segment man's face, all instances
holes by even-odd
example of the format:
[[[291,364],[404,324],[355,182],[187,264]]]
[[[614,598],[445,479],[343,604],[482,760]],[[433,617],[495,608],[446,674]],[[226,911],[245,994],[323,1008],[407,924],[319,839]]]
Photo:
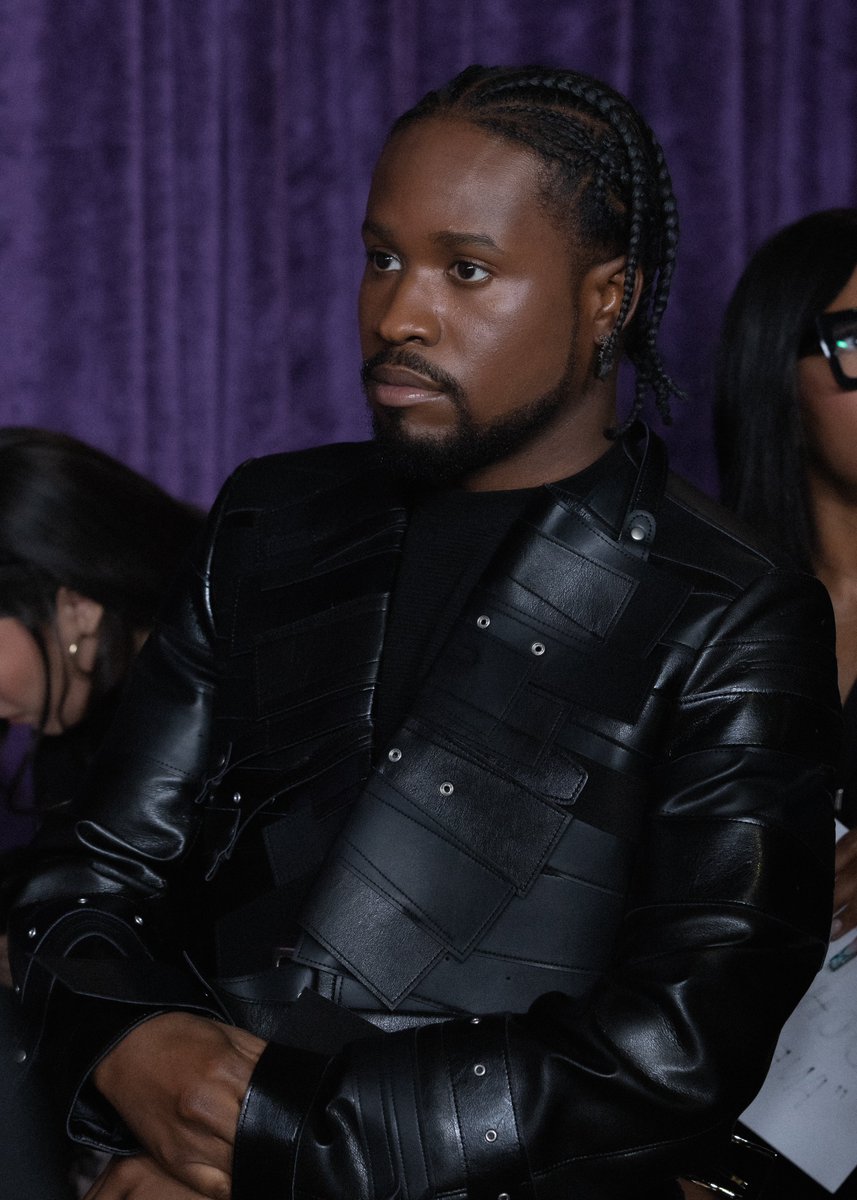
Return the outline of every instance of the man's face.
[[[428,119],[406,128],[386,146],[374,175],[364,228],[367,263],[361,288],[359,311],[365,385],[378,438],[401,464],[436,481],[456,479],[556,435],[555,426],[583,388],[591,351],[578,346],[577,287],[581,273],[569,238],[548,215],[539,194],[539,161],[533,154],[461,120]]]

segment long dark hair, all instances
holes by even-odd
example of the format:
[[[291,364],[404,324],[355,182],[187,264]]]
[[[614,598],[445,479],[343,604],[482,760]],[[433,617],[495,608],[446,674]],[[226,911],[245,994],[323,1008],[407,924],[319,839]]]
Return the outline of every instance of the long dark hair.
[[[756,252],[743,273],[727,309],[719,348],[715,410],[715,434],[723,501],[774,544],[782,546],[805,568],[811,570],[816,537],[808,499],[797,376],[799,348],[816,318],[844,287],[857,265],[857,208],[836,208],[812,214],[781,230]]]
[[[35,428],[0,427],[0,616],[16,618],[27,628],[38,646],[45,668],[46,698],[42,721],[44,727],[51,701],[45,633],[54,619],[57,588],[66,586],[103,605],[97,654],[91,680],[93,699],[111,691],[125,675],[135,652],[138,634],[150,628],[172,575],[202,523],[200,512],[177,501],[139,474],[102,452],[72,437]]]
[[[664,371],[655,340],[666,304],[674,266],[678,235],[678,220],[675,200],[663,153],[651,130],[625,97],[595,78],[579,72],[542,66],[486,68],[472,65],[440,90],[431,92],[395,122],[390,136],[416,120],[452,115],[528,148],[545,163],[544,200],[584,248],[604,258],[622,253],[627,257],[624,294],[616,326],[600,355],[603,370],[616,358],[633,295],[638,271],[643,271],[643,287],[634,318],[624,335],[624,350],[637,369],[635,403],[625,425],[629,425],[640,411],[646,391],[651,388],[663,420],[669,422],[669,397],[681,394]]]

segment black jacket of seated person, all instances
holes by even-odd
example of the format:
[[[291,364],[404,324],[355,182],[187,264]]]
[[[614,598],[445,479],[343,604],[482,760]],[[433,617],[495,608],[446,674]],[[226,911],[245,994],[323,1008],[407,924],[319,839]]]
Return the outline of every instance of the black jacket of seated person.
[[[29,884],[16,917],[16,970],[27,1008],[78,1138],[122,1151],[134,1142],[86,1076],[119,1035],[149,1014],[180,1009],[236,1021],[271,1040],[252,1081],[235,1153],[235,1197],[628,1197],[674,1195],[674,1179],[718,1151],[763,1078],[781,1025],[822,961],[829,928],[832,869],[831,769],[840,734],[831,610],[822,586],[759,548],[734,520],[667,471],[661,441],[637,427],[583,475],[530,492],[472,583],[444,595],[447,629],[417,654],[399,706],[377,734],[379,668],[406,570],[413,497],[384,472],[370,443],[334,446],[254,461],[238,471],[220,495],[201,554],[142,653],[109,740],[88,780],[87,815],[60,861]]]

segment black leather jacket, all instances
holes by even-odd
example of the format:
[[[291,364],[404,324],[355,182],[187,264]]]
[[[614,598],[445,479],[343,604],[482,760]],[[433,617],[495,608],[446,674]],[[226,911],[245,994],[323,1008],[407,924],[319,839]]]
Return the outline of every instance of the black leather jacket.
[[[169,1008],[210,1013],[276,1036],[255,1072],[236,1142],[236,1197],[639,1197],[715,1152],[762,1080],[780,1027],[821,963],[830,920],[832,821],[827,788],[839,730],[831,610],[820,584],[761,553],[717,508],[667,473],[661,443],[649,435],[613,450],[610,468],[584,500],[560,484],[547,487],[510,534],[461,616],[402,730],[372,758],[372,693],[406,514],[368,445],[329,447],[247,464],[223,490],[196,566],[144,651],[110,741],[90,777],[87,810],[73,832],[55,834],[56,858],[27,888],[15,918],[15,968],[39,1050],[69,1101],[72,1134],[99,1145],[130,1149],[129,1137],[86,1079],[102,1055],[137,1022]],[[300,908],[301,944],[278,951],[270,917],[287,904],[289,880],[279,870],[308,803],[354,801],[349,819]],[[234,928],[237,910],[247,937],[290,959],[287,968],[223,982],[199,935],[203,926]],[[281,983],[286,1001],[306,985],[371,1021],[304,1035],[264,1002]]]

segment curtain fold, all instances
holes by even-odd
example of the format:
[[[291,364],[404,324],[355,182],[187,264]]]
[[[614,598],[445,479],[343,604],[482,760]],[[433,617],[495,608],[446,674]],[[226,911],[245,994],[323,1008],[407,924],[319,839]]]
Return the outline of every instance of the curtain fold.
[[[371,165],[394,116],[468,63],[550,61],[590,71],[630,94],[659,134],[674,176],[682,225],[679,266],[662,340],[668,367],[690,394],[666,432],[677,467],[709,490],[715,489],[709,417],[713,352],[725,303],[747,257],[767,234],[810,210],[856,201],[857,167],[852,125],[857,106],[857,7],[852,0],[712,0],[705,6],[670,0],[433,0],[78,0],[0,0],[0,423],[32,423],[67,430],[101,445],[188,499],[207,504],[231,467],[252,454],[366,435],[355,322],[356,290],[362,265],[359,229]]]

